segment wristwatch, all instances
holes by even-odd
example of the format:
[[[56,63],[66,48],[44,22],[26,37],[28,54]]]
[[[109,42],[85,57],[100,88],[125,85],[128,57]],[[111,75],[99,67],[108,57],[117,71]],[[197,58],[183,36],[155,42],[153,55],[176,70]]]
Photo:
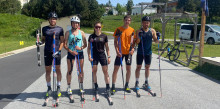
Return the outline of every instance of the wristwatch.
[[[109,59],[111,56],[108,56]]]

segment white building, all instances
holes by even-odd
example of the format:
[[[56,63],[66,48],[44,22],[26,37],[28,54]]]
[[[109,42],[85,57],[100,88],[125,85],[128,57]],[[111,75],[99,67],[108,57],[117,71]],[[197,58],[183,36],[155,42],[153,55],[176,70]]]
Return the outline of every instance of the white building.
[[[141,13],[141,6],[136,6],[132,7],[132,13],[130,14],[135,15],[140,15]],[[149,8],[144,9],[143,13],[144,15],[153,13],[157,13],[157,8],[147,7]]]
[[[21,7],[24,7],[22,6],[30,1],[31,0],[19,0],[21,3]]]

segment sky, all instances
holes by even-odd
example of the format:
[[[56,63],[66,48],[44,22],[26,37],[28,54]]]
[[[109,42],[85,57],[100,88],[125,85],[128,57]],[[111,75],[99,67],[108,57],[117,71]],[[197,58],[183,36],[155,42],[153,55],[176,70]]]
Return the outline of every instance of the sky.
[[[128,0],[110,0],[112,4],[114,6],[116,6],[117,3],[120,3],[122,5],[126,5]],[[142,2],[151,2],[154,0],[133,0],[134,5],[135,5]],[[106,4],[109,0],[97,0],[99,4]]]

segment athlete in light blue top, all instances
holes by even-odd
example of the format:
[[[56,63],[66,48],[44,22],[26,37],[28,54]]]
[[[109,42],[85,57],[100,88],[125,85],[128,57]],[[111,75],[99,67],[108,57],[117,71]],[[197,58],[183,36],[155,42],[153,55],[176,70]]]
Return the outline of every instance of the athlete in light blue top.
[[[83,91],[83,80],[84,76],[83,69],[84,60],[83,49],[87,47],[87,42],[85,37],[85,33],[83,31],[79,30],[80,22],[80,18],[77,16],[73,16],[70,21],[71,21],[71,30],[66,31],[65,36],[64,47],[68,52],[67,59],[67,63],[68,69],[66,79],[67,77],[67,82],[68,86],[67,91],[68,94],[72,94],[72,91],[70,87],[71,79],[72,76],[71,76],[73,68],[74,61],[75,59],[75,55],[77,60],[79,59],[79,63],[78,61],[76,61],[78,68],[78,69],[81,73],[78,77],[80,84],[80,91]]]

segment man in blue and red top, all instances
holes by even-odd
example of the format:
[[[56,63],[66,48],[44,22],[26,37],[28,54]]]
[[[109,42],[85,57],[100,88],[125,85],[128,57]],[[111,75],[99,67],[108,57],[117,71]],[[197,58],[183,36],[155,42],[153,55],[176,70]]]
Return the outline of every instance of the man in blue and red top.
[[[60,96],[61,96],[60,90],[61,80],[61,71],[60,67],[61,61],[61,50],[63,46],[64,36],[63,28],[56,25],[56,22],[58,17],[56,13],[54,12],[50,12],[48,16],[49,25],[42,28],[42,42],[36,44],[40,44],[45,43],[44,54],[44,58],[46,73],[46,80],[48,88],[46,95],[47,96],[48,96],[52,93],[51,88],[51,72],[53,60],[53,57],[55,57],[55,61],[57,77],[57,95]],[[55,51],[56,51],[53,55],[53,37],[55,34]]]

